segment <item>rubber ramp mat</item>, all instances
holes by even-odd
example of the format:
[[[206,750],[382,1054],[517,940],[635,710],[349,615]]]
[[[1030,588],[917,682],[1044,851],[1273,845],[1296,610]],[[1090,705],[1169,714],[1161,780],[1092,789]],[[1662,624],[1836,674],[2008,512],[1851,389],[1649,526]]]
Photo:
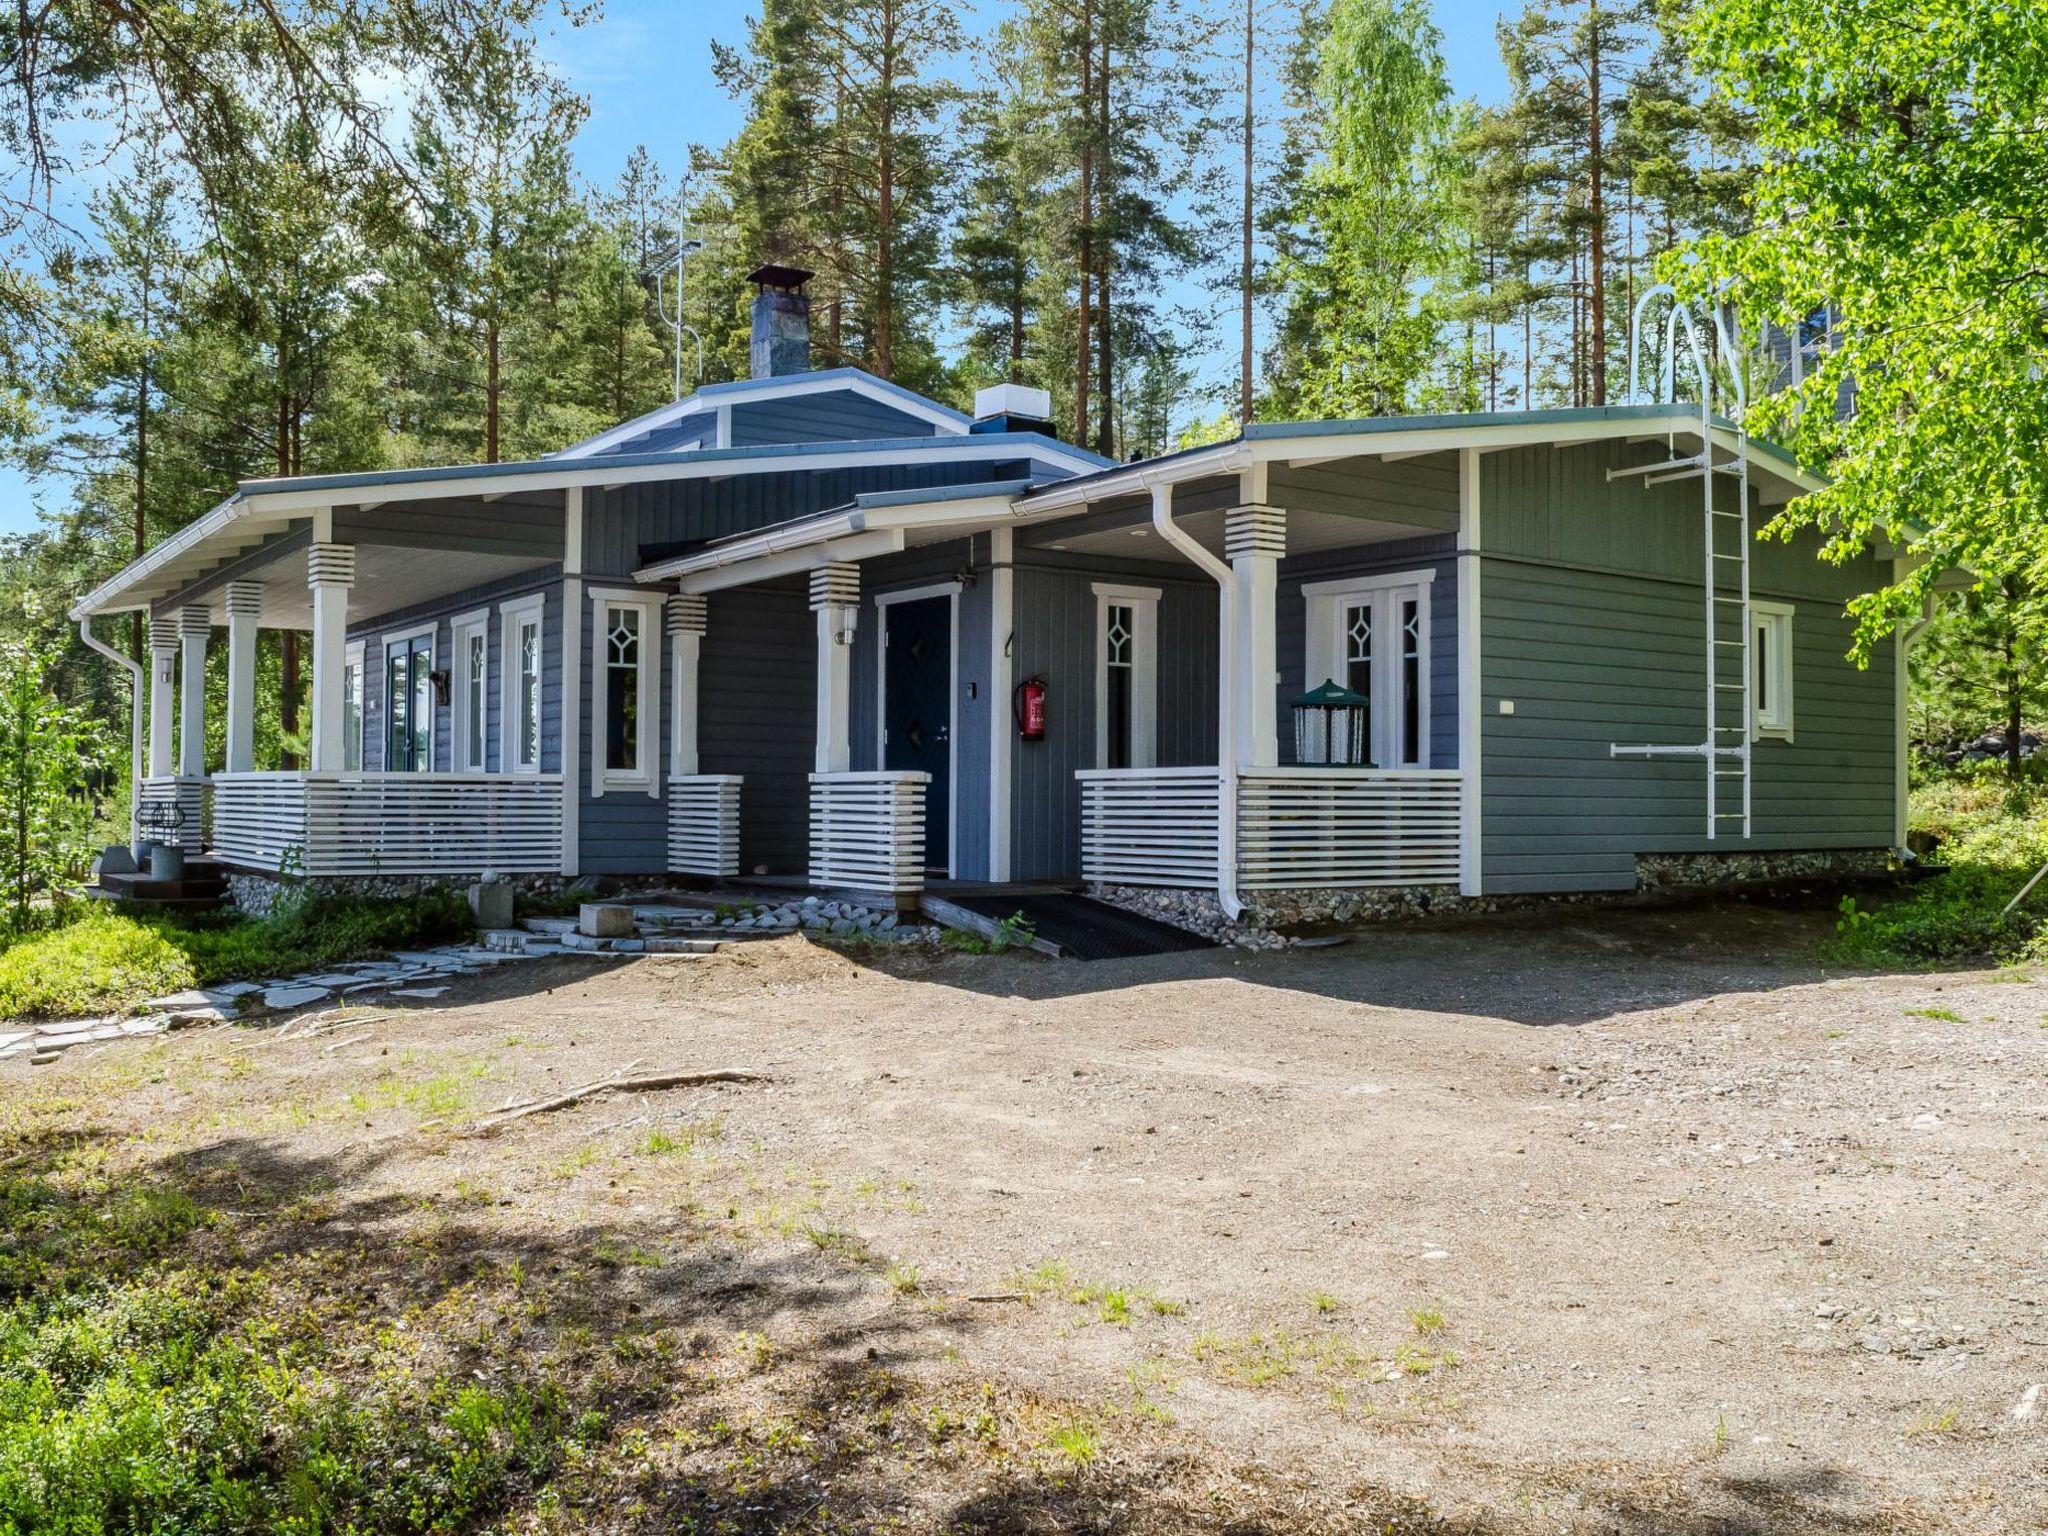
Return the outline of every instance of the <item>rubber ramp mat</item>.
[[[1064,957],[1082,960],[1113,959],[1202,950],[1216,947],[1211,941],[1169,924],[1078,895],[1053,893],[1045,894],[945,896],[946,900],[977,914],[1002,921],[1020,912],[1038,936],[1059,946]]]

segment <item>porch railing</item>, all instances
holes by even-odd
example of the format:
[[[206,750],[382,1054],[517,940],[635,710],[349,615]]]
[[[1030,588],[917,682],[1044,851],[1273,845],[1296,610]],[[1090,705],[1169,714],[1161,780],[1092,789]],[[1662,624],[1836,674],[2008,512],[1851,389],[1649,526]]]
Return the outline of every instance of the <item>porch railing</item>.
[[[669,778],[668,869],[673,873],[730,879],[739,873],[740,843],[740,804],[742,775],[689,775]]]
[[[1459,879],[1461,774],[1456,770],[1368,770],[1301,767],[1250,771],[1240,774],[1238,790],[1238,882],[1240,889],[1300,889],[1453,884]]]
[[[1216,886],[1218,859],[1218,811],[1222,777],[1215,767],[1083,770],[1077,773],[1082,799],[1082,866],[1084,878],[1092,883],[1202,888]]]
[[[213,850],[222,861],[256,869],[311,875],[547,873],[561,870],[562,789],[559,775],[494,775],[419,773],[252,773],[215,775]]]
[[[811,775],[808,879],[813,886],[839,887],[890,894],[916,893],[924,888],[926,857],[926,798],[931,775],[920,772],[850,772]]]
[[[1240,772],[1236,796],[1237,885],[1243,890],[1455,884],[1459,878],[1461,774],[1456,770],[1385,770],[1301,767]],[[1216,885],[1221,777],[1216,767],[1184,768],[1081,771],[1083,876],[1091,883],[1200,888]]]
[[[169,775],[143,778],[136,787],[134,824],[137,839],[178,847],[189,854],[200,854],[207,842],[210,805],[209,779]]]

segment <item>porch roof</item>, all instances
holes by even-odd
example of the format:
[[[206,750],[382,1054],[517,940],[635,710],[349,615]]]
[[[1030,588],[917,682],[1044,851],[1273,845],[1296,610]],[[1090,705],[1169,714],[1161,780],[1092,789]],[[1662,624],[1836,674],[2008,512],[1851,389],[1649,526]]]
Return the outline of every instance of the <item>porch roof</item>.
[[[1002,432],[717,449],[364,472],[245,481],[207,512],[85,595],[70,609],[73,620],[151,606],[220,571],[230,563],[307,523],[316,512],[346,507],[401,518],[467,501],[489,509],[546,507],[558,523],[566,490],[662,481],[899,465],[909,456],[964,462],[1034,459],[1079,472],[1099,467],[1099,457],[1029,432]]]
[[[1041,481],[1024,478],[970,483],[951,487],[864,493],[840,507],[708,542],[700,548],[649,563],[634,574],[643,584],[679,580],[686,591],[700,592],[753,582],[832,558],[857,560],[996,526],[1017,518],[1020,496]]]

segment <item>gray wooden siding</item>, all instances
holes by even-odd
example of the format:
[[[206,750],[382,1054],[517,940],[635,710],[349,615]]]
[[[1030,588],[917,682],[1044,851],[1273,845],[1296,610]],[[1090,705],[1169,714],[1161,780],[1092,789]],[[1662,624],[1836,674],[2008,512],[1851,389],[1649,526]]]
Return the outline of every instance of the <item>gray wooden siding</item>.
[[[1276,715],[1281,764],[1294,763],[1293,698],[1326,680],[1306,676],[1306,603],[1303,584],[1383,573],[1430,569],[1436,573],[1429,585],[1430,624],[1426,651],[1430,694],[1430,768],[1458,767],[1458,600],[1454,535],[1437,535],[1284,560],[1277,597],[1277,658],[1280,677]]]
[[[453,619],[479,609],[487,609],[487,683],[486,767],[494,773],[502,768],[503,650],[498,605],[511,598],[537,591],[544,592],[542,771],[560,772],[561,677],[561,589],[558,573],[552,569],[476,587],[349,627],[348,641],[364,641],[363,767],[376,772],[386,765],[385,648],[387,638],[435,621],[434,666],[453,669]],[[432,764],[435,771],[449,771],[452,763],[453,709],[436,702]],[[451,699],[456,680],[451,675]]]
[[[1217,593],[1213,582],[1183,567],[1093,559],[1043,550],[1018,550],[1014,582],[1015,625],[1014,682],[1042,674],[1048,686],[1046,739],[1015,744],[1012,806],[1013,878],[1020,880],[1078,879],[1080,802],[1075,771],[1095,765],[1096,598],[1091,587],[1097,580],[1161,588],[1158,643],[1158,761],[1161,766],[1192,766],[1217,762]]]
[[[1864,671],[1845,659],[1852,627],[1841,610],[1846,597],[1883,578],[1869,555],[1841,568],[1819,561],[1814,538],[1756,546],[1751,566],[1754,597],[1794,603],[1794,742],[1759,741],[1754,752],[1754,836],[1744,843],[1736,827],[1706,840],[1703,764],[1610,758],[1610,743],[1698,743],[1705,728],[1701,514],[1697,481],[1644,491],[1635,480],[1605,481],[1607,466],[1662,457],[1662,447],[1614,444],[1489,455],[1482,501],[1483,880],[1488,892],[1630,889],[1637,854],[1882,847],[1893,839],[1892,650],[1883,648]],[[1499,714],[1502,699],[1514,701],[1514,715]]]
[[[787,399],[736,403],[730,409],[732,447],[791,443],[813,443],[932,436],[937,431],[933,424],[907,411],[861,396],[849,390]]]
[[[745,775],[741,796],[741,868],[744,873],[802,874],[806,868],[809,776],[815,751],[816,628],[802,580],[787,580],[721,591],[710,596],[707,629],[700,652],[699,754],[702,772]]]
[[[823,471],[797,468],[781,473],[646,483],[586,492],[584,572],[609,579],[628,577],[643,564],[643,548],[707,541],[768,526],[850,503],[857,494],[964,484],[1025,475],[1028,462],[1022,458],[1012,462],[918,463]]]
[[[873,771],[879,766],[881,609],[875,599],[886,594],[967,578],[957,599],[954,718],[953,879],[988,879],[988,808],[991,709],[989,646],[990,622],[990,539],[984,535],[863,562],[861,570],[863,607],[853,655],[852,694],[852,763],[855,771]],[[944,851],[933,851],[932,863],[943,863]]]

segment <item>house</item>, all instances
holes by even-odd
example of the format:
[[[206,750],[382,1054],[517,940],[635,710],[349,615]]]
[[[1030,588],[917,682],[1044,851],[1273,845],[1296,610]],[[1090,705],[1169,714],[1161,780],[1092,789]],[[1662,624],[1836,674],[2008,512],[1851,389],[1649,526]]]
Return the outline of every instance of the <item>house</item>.
[[[1318,910],[1350,893],[1396,890],[1479,896],[1632,890],[1646,881],[1869,866],[1904,840],[1903,669],[1893,648],[1853,666],[1844,600],[1887,579],[1888,551],[1823,563],[1813,536],[1759,543],[1758,523],[1817,482],[1780,452],[1696,403],[1256,425],[1231,442],[1116,464],[1053,437],[1042,392],[986,390],[973,418],[855,369],[810,370],[801,271],[757,272],[752,378],[714,386],[537,461],[254,481],[88,594],[74,618],[146,610],[152,638],[134,745],[142,819],[255,881],[509,874],[791,879],[913,900],[926,882],[1065,882],[1176,893],[1228,913]],[[259,771],[251,756],[255,641],[262,627],[311,631],[311,733],[307,771]],[[1302,762],[1293,699],[1331,682],[1363,762]],[[204,653],[223,638],[228,654],[225,762],[204,760]]]

